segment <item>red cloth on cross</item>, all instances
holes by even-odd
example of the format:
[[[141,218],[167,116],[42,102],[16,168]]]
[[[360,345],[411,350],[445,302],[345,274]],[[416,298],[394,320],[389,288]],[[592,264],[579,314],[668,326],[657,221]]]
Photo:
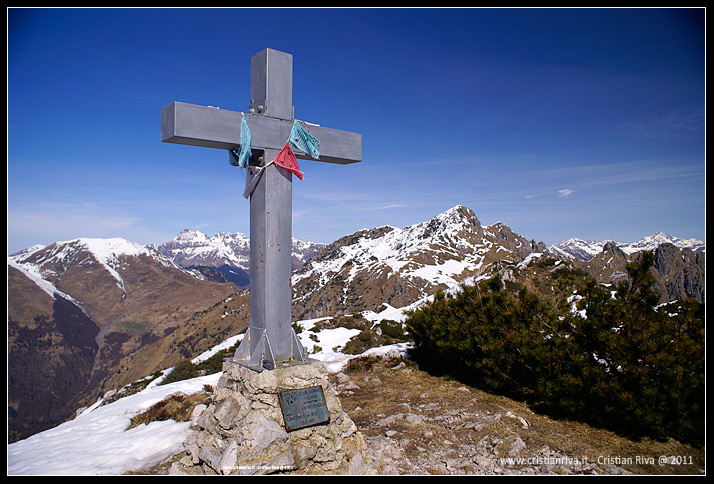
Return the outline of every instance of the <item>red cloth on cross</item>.
[[[304,174],[300,170],[300,168],[296,158],[289,146],[289,142],[286,142],[285,146],[279,153],[273,161],[280,166],[291,172],[297,176],[302,181]]]

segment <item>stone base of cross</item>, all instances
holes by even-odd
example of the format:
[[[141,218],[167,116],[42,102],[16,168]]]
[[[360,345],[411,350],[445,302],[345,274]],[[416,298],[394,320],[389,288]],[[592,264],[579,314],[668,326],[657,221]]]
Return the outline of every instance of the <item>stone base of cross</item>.
[[[251,57],[251,104],[248,114],[204,106],[175,102],[163,107],[161,135],[163,142],[240,152],[242,145],[252,150],[247,167],[249,181],[260,172],[260,177],[250,195],[250,325],[233,360],[255,370],[271,369],[279,365],[306,362],[306,353],[292,327],[291,249],[292,245],[292,172],[272,162],[286,145],[295,124],[292,101],[292,55],[271,49],[266,49]],[[342,164],[360,162],[362,157],[362,139],[360,134],[326,128],[314,124],[298,122],[300,128],[319,141],[319,161]],[[251,140],[249,147],[240,137],[244,121],[249,131]],[[312,159],[308,154],[297,150],[294,154],[297,159]]]

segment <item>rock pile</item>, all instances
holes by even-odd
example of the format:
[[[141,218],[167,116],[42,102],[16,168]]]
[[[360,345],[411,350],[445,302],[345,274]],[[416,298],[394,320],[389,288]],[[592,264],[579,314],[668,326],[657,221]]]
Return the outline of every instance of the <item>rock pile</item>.
[[[187,454],[181,461],[174,465],[173,472],[200,474],[265,474],[279,472],[314,474],[361,474],[372,473],[371,464],[365,453],[366,447],[363,437],[351,419],[343,410],[334,388],[322,363],[314,361],[308,363],[257,372],[231,362],[224,362],[224,372],[215,389],[212,403],[195,418],[195,430],[184,444]],[[321,386],[330,417],[328,423],[295,430],[288,432],[284,424],[278,396],[279,392],[314,387]]]

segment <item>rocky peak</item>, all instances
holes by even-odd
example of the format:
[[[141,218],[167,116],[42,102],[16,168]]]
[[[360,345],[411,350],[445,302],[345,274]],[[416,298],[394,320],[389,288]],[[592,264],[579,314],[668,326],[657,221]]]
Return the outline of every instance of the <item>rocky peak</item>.
[[[384,303],[397,307],[405,306],[440,289],[446,289],[457,285],[465,279],[488,272],[493,264],[499,261],[517,263],[536,248],[545,247],[516,234],[503,223],[484,228],[472,210],[462,206],[456,206],[425,221],[404,228],[384,227],[360,231],[342,238],[323,250],[292,276],[295,297],[294,316],[301,318],[313,318],[327,313],[338,314],[377,308]]]
[[[611,254],[618,257],[626,258],[626,254],[621,250],[616,242],[612,241],[607,241],[603,247],[602,252],[607,254]]]
[[[474,212],[467,208],[459,205],[437,215],[428,221],[414,226],[414,231],[416,236],[421,239],[426,239],[434,237],[444,237],[454,241],[458,239],[479,239],[483,237],[483,229],[479,221]]]
[[[680,300],[687,297],[691,297],[701,302],[705,302],[705,251],[696,251],[686,248],[681,249],[670,243],[663,243],[658,246],[655,252],[655,259],[654,268],[657,274],[657,288],[665,301]]]

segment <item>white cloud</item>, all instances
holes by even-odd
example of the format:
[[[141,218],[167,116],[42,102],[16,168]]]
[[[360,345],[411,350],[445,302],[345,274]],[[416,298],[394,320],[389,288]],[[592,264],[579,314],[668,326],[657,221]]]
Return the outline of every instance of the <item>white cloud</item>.
[[[568,189],[562,189],[558,191],[558,197],[561,198],[567,198],[576,190]]]

